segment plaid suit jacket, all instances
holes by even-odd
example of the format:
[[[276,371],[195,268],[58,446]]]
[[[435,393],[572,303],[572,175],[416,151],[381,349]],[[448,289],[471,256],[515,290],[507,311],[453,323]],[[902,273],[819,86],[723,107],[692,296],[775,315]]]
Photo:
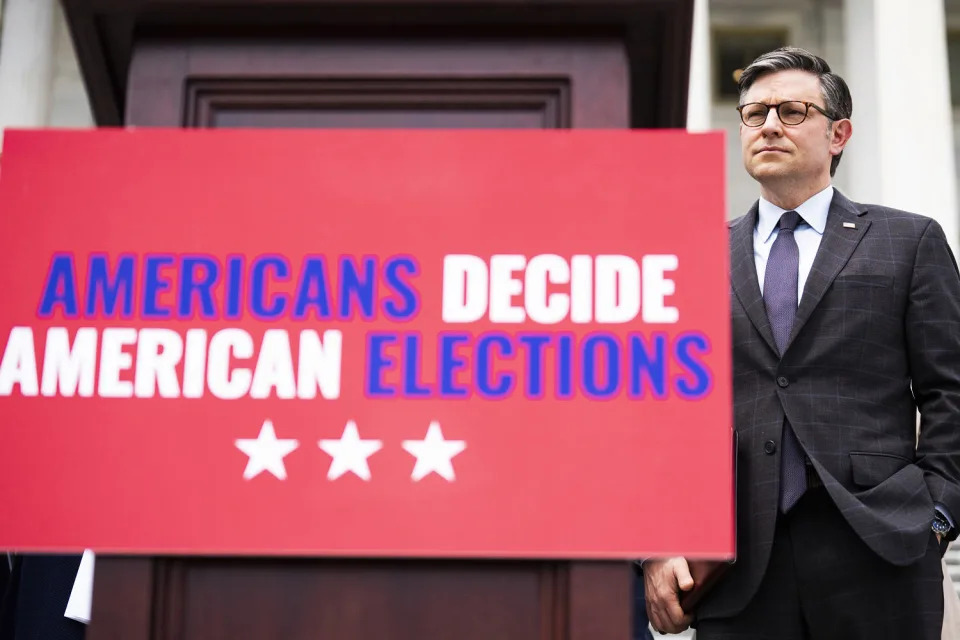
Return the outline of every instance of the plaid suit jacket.
[[[851,527],[874,552],[893,565],[907,565],[922,557],[928,546],[935,501],[943,505],[960,524],[960,275],[940,225],[928,218],[889,208],[854,203],[835,190],[822,240],[802,295],[790,339],[782,355],[777,351],[759,287],[752,244],[759,206],[730,224],[731,292],[733,342],[734,422],[738,435],[738,523],[737,563],[699,608],[700,618],[734,615],[751,600],[766,570],[777,519],[782,425],[786,415],[829,494]],[[921,415],[919,440],[916,428],[916,409]]]

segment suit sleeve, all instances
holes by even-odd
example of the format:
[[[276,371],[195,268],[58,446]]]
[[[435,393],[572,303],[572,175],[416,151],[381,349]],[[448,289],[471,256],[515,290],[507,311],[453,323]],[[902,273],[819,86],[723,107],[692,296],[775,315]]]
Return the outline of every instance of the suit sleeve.
[[[925,229],[919,242],[914,264],[905,319],[908,357],[913,389],[920,415],[920,432],[917,449],[917,465],[922,469],[931,497],[954,518],[960,513],[960,273],[941,226],[932,220]]]

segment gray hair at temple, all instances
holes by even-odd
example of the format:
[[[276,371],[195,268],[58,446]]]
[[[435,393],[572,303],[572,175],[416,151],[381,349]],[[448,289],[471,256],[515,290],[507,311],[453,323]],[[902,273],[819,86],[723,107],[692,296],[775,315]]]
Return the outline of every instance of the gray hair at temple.
[[[799,70],[808,72],[817,76],[819,80],[825,108],[832,120],[850,118],[852,114],[852,98],[846,82],[838,75],[833,73],[828,63],[823,59],[803,49],[794,47],[783,47],[758,56],[742,73],[738,81],[741,103],[748,90],[758,78],[769,73],[787,70]],[[834,175],[843,152],[832,158],[830,176]]]

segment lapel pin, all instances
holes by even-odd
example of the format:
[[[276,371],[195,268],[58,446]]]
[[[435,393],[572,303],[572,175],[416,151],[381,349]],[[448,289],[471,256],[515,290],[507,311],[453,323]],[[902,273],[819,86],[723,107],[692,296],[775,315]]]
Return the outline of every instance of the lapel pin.
[[[844,228],[855,229],[856,229],[856,224],[851,222],[844,222],[843,225]]]

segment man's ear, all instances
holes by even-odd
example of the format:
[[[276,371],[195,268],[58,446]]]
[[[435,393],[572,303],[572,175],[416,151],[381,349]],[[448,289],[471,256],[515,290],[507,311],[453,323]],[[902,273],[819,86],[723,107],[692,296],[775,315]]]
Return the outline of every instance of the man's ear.
[[[835,156],[841,153],[852,136],[852,122],[848,119],[842,119],[835,122],[830,131],[830,153]]]

